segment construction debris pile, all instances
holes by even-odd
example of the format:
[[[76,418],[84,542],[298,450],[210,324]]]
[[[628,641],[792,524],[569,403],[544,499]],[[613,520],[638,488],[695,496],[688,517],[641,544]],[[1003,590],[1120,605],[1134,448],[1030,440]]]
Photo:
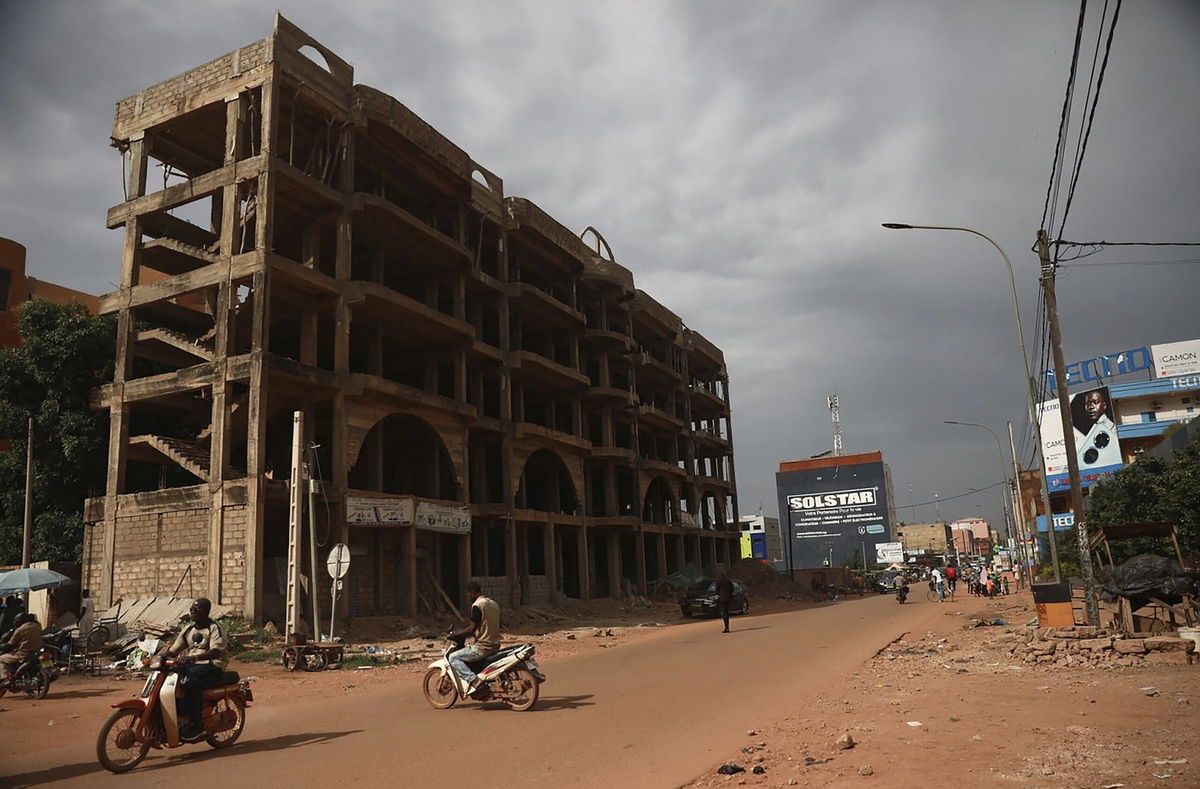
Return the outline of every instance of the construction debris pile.
[[[87,643],[94,646],[101,657],[101,667],[113,669],[137,666],[141,657],[174,639],[188,617],[194,598],[148,597],[127,601],[120,601],[97,618],[92,633],[86,635]],[[227,613],[227,607],[214,604],[210,612],[213,619],[219,619]]]
[[[1144,637],[1132,636],[1088,626],[1072,626],[1056,628],[1036,628],[1024,633],[1016,632],[999,637],[1001,644],[1010,644],[1007,653],[1028,663],[1043,663],[1066,667],[1079,666],[1109,667],[1114,666],[1132,667],[1144,662],[1188,664],[1196,661],[1196,642],[1173,635]]]
[[[742,583],[752,597],[792,599],[816,599],[811,591],[792,581],[785,575],[778,572],[757,559],[751,558],[743,558],[734,564],[729,571],[730,577]]]

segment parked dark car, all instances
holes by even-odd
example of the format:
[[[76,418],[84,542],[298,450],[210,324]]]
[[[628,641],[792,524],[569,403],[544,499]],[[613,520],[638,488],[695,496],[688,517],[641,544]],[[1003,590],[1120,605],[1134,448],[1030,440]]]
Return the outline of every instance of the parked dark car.
[[[708,615],[717,616],[719,612],[716,590],[716,581],[712,581],[706,584],[689,589],[680,601],[681,614],[687,618],[696,615]],[[746,614],[749,610],[748,598],[745,587],[737,581],[732,580],[733,595],[730,605],[730,614]]]
[[[884,572],[872,576],[868,588],[879,594],[885,594],[895,592],[894,581],[898,573],[894,572]]]

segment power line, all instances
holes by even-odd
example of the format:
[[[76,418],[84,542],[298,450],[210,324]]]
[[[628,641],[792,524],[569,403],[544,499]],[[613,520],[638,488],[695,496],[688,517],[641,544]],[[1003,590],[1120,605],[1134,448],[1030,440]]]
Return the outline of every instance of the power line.
[[[1054,224],[1053,217],[1057,207],[1058,186],[1061,182],[1061,170],[1060,166],[1065,146],[1066,131],[1069,125],[1069,120],[1085,18],[1087,0],[1081,0],[1079,16],[1065,96],[1060,118],[1060,122],[1046,197],[1041,221],[1038,227],[1045,228]],[[1046,223],[1049,215],[1049,225]]]
[[[1087,242],[1078,242],[1063,240],[1062,239],[1050,242],[1057,246],[1084,247],[1125,246],[1200,246],[1200,242],[1111,242],[1107,241]]]
[[[919,502],[903,505],[900,509],[911,507],[925,506],[931,504],[941,503],[985,492],[991,489],[999,486],[1008,484],[1008,480],[1003,480],[977,489],[973,489],[968,492],[962,493],[947,497],[940,497],[927,501]]]
[[[1173,260],[1122,261],[1096,261],[1085,263],[1063,264],[1064,269],[1109,266],[1141,266],[1164,265],[1191,265],[1200,264],[1200,259],[1177,259]]]
[[[1105,45],[1105,51],[1097,79],[1095,92],[1093,96],[1085,133],[1082,138],[1082,143],[1078,150],[1076,161],[1058,235],[1061,236],[1067,220],[1080,175],[1082,163],[1090,137],[1097,108],[1099,97],[1111,52],[1114,35],[1122,4],[1122,0],[1117,0]],[[1102,13],[1101,22],[1102,31],[1104,15]]]

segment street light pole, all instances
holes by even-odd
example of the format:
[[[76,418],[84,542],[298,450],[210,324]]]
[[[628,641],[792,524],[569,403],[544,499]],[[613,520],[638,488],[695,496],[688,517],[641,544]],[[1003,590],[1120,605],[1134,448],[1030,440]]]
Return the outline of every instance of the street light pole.
[[[928,230],[942,230],[964,232],[979,236],[988,242],[998,251],[1005,263],[1007,268],[1020,352],[1024,373],[1024,388],[1027,394],[1027,407],[1035,435],[1038,459],[1041,470],[1041,491],[1043,507],[1049,528],[1049,540],[1055,582],[1061,582],[1061,574],[1052,527],[1053,519],[1046,477],[1046,470],[1034,382],[1030,372],[1028,358],[1023,333],[1012,265],[1008,256],[998,243],[982,232],[967,227],[914,225],[899,223],[883,223],[883,228],[899,230],[917,229]]]

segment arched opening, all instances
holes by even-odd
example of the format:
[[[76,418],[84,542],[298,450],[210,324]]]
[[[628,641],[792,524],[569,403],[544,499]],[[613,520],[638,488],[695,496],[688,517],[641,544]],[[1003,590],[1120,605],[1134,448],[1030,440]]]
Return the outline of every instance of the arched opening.
[[[672,523],[677,520],[677,504],[669,484],[664,477],[655,477],[647,488],[642,511],[642,520],[646,522],[663,524]]]
[[[577,494],[568,469],[561,457],[552,451],[543,449],[535,452],[526,460],[516,498],[517,508],[576,515],[579,509]]]
[[[298,52],[302,55],[327,72],[332,74],[332,70],[329,65],[324,55],[317,49],[309,45],[305,45],[299,48]]]
[[[350,472],[348,481],[351,488],[445,500],[459,500],[458,487],[454,466],[442,440],[429,424],[413,415],[393,413],[377,423],[366,436],[356,463]]]
[[[700,503],[701,511],[701,528],[710,529],[723,529],[726,522],[726,510],[723,496],[719,496],[711,491],[705,491]]]

